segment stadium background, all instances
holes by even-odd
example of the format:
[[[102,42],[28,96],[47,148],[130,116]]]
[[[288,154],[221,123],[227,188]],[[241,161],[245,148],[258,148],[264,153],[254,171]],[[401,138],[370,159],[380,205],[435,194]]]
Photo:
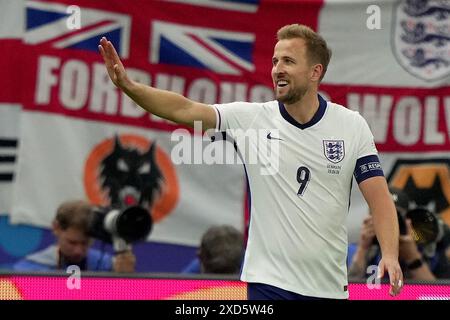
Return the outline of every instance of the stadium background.
[[[168,158],[175,144],[169,137],[179,126],[143,113],[109,84],[97,49],[98,39],[106,34],[117,48],[132,77],[156,87],[175,91],[206,103],[227,102],[237,100],[261,101],[273,98],[269,73],[276,30],[286,23],[297,22],[307,24],[322,34],[333,50],[333,58],[320,90],[325,97],[360,112],[371,126],[386,175],[390,183],[420,196],[416,200],[439,214],[450,224],[450,40],[449,9],[444,2],[428,1],[423,14],[414,14],[410,7],[414,1],[330,1],[248,0],[220,1],[169,0],[153,1],[134,0],[132,5],[121,1],[58,0],[52,1],[0,0],[0,42],[2,46],[0,106],[0,265],[5,270],[20,257],[44,247],[53,241],[49,226],[57,205],[68,198],[86,198],[99,204],[108,203],[105,194],[94,188],[98,151],[117,135],[125,145],[142,151],[150,143],[156,141],[161,158]],[[138,272],[178,272],[194,258],[196,247],[203,232],[212,224],[229,223],[244,231],[247,220],[244,172],[240,165],[171,165],[164,166],[168,187],[153,212],[157,222],[147,242],[134,245]],[[359,228],[367,209],[357,189],[353,191],[348,222],[350,243],[357,240]],[[67,22],[71,17],[66,8],[74,4],[81,8],[81,29],[69,29]],[[405,37],[420,23],[426,26],[427,37],[413,41]],[[420,61],[419,51],[424,49],[425,57]],[[379,12],[379,29],[374,22]]]

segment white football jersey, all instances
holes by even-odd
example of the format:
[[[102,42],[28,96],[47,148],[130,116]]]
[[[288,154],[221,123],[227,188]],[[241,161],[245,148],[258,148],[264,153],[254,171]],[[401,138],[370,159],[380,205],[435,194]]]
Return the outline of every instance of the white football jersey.
[[[302,125],[290,116],[283,105],[277,101],[262,103],[248,103],[240,102],[213,105],[216,111],[216,129],[227,132],[234,140],[244,161],[250,192],[250,221],[247,246],[241,277],[242,281],[268,284],[306,296],[343,299],[348,298],[346,257],[348,244],[346,225],[352,180],[354,173],[358,183],[370,177],[383,176],[372,134],[366,122],[359,114],[344,107],[324,100],[319,96],[320,105],[318,110],[310,122]]]

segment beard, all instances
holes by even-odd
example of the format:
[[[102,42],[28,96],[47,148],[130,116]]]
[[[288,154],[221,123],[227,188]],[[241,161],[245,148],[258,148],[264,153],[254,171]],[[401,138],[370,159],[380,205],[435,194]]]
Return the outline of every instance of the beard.
[[[299,87],[295,88],[291,88],[286,94],[281,96],[277,94],[277,88],[275,88],[275,95],[277,100],[282,103],[286,105],[294,104],[295,103],[299,101],[303,98],[307,91],[307,88],[302,87]]]

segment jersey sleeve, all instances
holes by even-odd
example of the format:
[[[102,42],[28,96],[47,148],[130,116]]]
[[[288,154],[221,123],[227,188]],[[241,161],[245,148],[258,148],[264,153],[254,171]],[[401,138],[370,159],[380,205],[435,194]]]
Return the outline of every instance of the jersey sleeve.
[[[258,114],[262,109],[261,105],[257,103],[239,102],[232,102],[234,103],[222,104],[214,104],[213,106],[216,112],[216,131],[226,131],[229,133],[229,129],[247,129],[252,127],[252,124]]]
[[[360,121],[359,140],[357,154],[357,159],[354,172],[354,176],[358,184],[369,178],[376,176],[384,176],[380,161],[379,162],[378,152],[376,148],[373,135],[366,121],[362,116],[358,115],[359,121]]]

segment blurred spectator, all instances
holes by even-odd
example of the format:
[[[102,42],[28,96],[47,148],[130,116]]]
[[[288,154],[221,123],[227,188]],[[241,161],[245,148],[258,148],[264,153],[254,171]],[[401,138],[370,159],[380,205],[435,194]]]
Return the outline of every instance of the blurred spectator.
[[[102,271],[133,272],[135,268],[135,257],[133,253],[129,251],[118,254],[114,257],[104,252],[91,248],[93,241],[88,235],[89,227],[89,222],[92,206],[87,202],[80,200],[66,201],[60,205],[52,224],[52,229],[56,239],[56,243],[42,250],[27,256],[13,265],[13,269],[17,271],[39,271],[64,270],[71,265],[77,265],[81,270],[90,271]]]
[[[227,225],[221,225],[209,228],[202,237],[200,246],[197,253],[198,257],[189,264],[182,272],[187,273],[202,273],[225,274],[238,274],[240,270],[244,251],[244,238],[242,233],[234,227]]]

